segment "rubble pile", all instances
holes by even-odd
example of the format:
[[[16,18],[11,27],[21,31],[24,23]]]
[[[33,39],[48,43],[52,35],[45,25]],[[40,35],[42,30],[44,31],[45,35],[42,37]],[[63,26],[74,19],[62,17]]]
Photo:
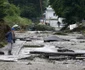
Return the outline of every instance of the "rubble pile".
[[[44,32],[40,31],[42,32],[38,31],[40,32],[34,31],[36,32],[29,32],[25,34],[22,38],[25,37],[27,37],[25,40],[26,42],[23,47],[23,48],[20,53],[24,52],[22,53],[24,54],[28,54],[30,55],[35,54],[36,56],[39,55],[44,56],[49,59],[56,59],[54,60],[59,59],[57,60],[61,59],[59,60],[64,59],[84,59],[85,55],[85,53],[84,49],[85,49],[84,47],[85,43],[84,45],[85,40],[83,39],[76,39],[81,36],[83,35],[79,34],[69,34],[65,36],[66,35],[62,36],[64,35],[52,35],[54,34],[50,32],[46,32],[42,31]],[[28,38],[32,41],[27,41],[26,39],[28,39]]]
[[[7,51],[3,50],[3,48],[0,48],[0,52],[1,51],[5,54],[0,54],[0,70],[84,70],[85,68],[85,39],[81,38],[78,38],[83,35],[75,33],[74,34],[58,35],[54,35],[54,32],[47,31],[43,32],[45,31],[28,31],[23,33],[17,32],[16,33],[16,41],[13,45],[12,52],[13,55],[6,55]]]

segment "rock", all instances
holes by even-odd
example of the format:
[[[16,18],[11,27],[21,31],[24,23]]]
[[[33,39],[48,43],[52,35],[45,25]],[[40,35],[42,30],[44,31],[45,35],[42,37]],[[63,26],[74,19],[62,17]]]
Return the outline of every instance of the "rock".
[[[33,64],[29,62],[27,65],[31,65]]]

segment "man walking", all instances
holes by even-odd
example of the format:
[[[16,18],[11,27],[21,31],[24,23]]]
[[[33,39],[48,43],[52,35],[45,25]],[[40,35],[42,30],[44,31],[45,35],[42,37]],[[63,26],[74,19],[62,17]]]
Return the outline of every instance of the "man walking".
[[[13,39],[12,31],[10,27],[9,26],[8,31],[6,34],[6,39],[8,43],[6,47],[6,48],[8,51],[8,55],[12,55],[12,51]]]

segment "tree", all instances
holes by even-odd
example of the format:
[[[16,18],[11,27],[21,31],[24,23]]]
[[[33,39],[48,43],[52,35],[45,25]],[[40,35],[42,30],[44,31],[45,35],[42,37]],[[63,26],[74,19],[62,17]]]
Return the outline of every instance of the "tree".
[[[5,13],[6,9],[6,5],[7,1],[5,0],[0,0],[0,19],[3,19],[6,15],[6,11]]]
[[[65,22],[67,23],[67,27],[69,24],[75,24],[73,23],[78,22],[83,21],[81,20],[85,18],[85,0],[49,0],[50,2],[50,4],[55,11],[58,16],[61,17],[65,18]]]
[[[36,6],[33,5],[35,4],[29,4],[28,6],[24,5],[26,6],[22,6],[21,12],[21,16],[24,17],[32,19],[33,17],[37,17],[39,15],[37,11],[36,10]]]
[[[19,7],[20,7],[21,12],[21,16],[24,17],[32,19],[32,18],[36,18],[40,16],[41,16],[42,13],[45,9],[46,5],[47,7],[47,1],[49,0],[41,0],[42,10],[42,12],[41,11],[40,0],[8,0],[9,2],[10,3],[15,5]]]
[[[15,15],[19,16],[20,15],[20,11],[18,6],[17,8],[14,4],[8,4],[8,6],[6,10],[6,14],[9,16],[17,16]]]

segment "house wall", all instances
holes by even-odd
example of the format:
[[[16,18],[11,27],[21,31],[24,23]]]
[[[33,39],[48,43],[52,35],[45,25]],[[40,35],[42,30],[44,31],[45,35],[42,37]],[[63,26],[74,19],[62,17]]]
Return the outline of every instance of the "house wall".
[[[57,16],[56,16],[54,11],[52,10],[47,10],[46,13],[46,17],[44,18],[49,19],[55,19],[55,20],[59,17]]]

